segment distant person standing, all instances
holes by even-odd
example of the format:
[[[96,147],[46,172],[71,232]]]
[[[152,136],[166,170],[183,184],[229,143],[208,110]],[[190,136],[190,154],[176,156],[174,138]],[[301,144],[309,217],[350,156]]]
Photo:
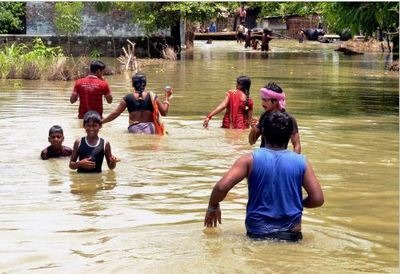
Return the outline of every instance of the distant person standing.
[[[104,72],[106,67],[104,63],[100,61],[92,61],[90,65],[90,74],[84,78],[78,79],[75,83],[73,91],[70,97],[71,104],[75,103],[79,99],[79,111],[78,118],[82,119],[87,111],[92,110],[98,112],[102,117],[103,111],[103,104],[102,100],[103,96],[104,96],[109,104],[113,103],[112,102],[112,95],[108,83],[103,79]]]
[[[269,47],[269,43],[272,39],[272,31],[268,29],[264,29],[261,41],[261,51],[269,51],[270,49]]]
[[[210,32],[216,32],[217,30],[216,24],[217,23],[213,22],[210,24],[209,31]]]
[[[303,29],[300,29],[299,33],[298,34],[298,39],[299,43],[303,43],[306,38],[306,37],[305,33]]]
[[[244,6],[241,6],[240,10],[239,8],[239,22],[241,25],[245,25],[246,17],[247,13]]]
[[[248,29],[248,30],[245,36],[245,41],[244,48],[246,48],[251,47],[252,41],[251,42],[252,37],[252,33],[251,29]]]

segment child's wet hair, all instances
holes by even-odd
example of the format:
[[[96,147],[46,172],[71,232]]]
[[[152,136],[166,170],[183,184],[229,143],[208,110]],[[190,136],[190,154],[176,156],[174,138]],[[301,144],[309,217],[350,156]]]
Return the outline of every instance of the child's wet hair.
[[[265,88],[273,91],[278,93],[282,93],[283,91],[280,86],[275,83],[275,82],[272,81],[270,82],[265,86],[263,87]]]
[[[83,126],[90,122],[97,123],[100,125],[102,125],[102,122],[101,117],[99,113],[95,111],[89,111],[84,115],[83,120]]]
[[[105,69],[106,65],[101,61],[97,60],[93,61],[92,61],[90,65],[90,71],[91,73],[95,73],[99,70],[101,71]]]
[[[61,133],[59,134],[63,135],[63,131],[62,127],[58,125],[56,125],[52,126],[49,130],[49,137],[52,134],[57,133]]]

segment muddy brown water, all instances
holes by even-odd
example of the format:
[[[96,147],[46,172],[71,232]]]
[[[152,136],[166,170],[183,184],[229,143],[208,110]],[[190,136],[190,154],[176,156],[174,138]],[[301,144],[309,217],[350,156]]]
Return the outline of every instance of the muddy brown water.
[[[214,41],[211,45],[197,40],[193,54],[185,54],[181,61],[145,67],[149,88],[159,93],[165,84],[173,85],[175,93],[168,117],[164,119],[169,133],[165,138],[127,134],[128,117],[127,112],[101,129],[100,135],[110,141],[113,153],[121,159],[114,171],[109,171],[105,165],[103,173],[96,175],[79,174],[68,169],[68,159],[39,160],[40,151],[48,145],[47,135],[50,125],[59,124],[65,129],[65,145],[72,146],[74,139],[85,135],[76,116],[78,106],[68,104],[73,82],[0,80],[0,172],[0,232],[0,269],[6,273],[294,273],[398,273],[398,223],[399,201],[398,183],[399,85],[398,73],[384,71],[386,56],[377,52],[357,56],[345,56],[333,51],[334,46],[311,43],[298,44],[294,41],[272,40],[269,54],[244,49],[234,41]],[[312,163],[325,193],[325,204],[321,209],[304,209],[303,226],[304,240],[299,244],[257,242],[246,239],[244,223],[247,191],[245,180],[237,185],[222,203],[223,224],[220,230],[212,234],[203,234],[203,219],[211,188],[238,156],[257,147],[259,143],[252,147],[247,142],[248,131],[226,130],[219,128],[222,114],[213,119],[208,130],[202,128],[202,118],[222,100],[226,91],[234,87],[236,77],[243,74],[252,78],[251,95],[255,102],[256,117],[262,112],[258,91],[267,81],[276,81],[287,94],[288,111],[297,118],[301,135],[302,151]],[[109,113],[130,89],[130,74],[106,77],[115,96],[112,105],[105,104],[105,113]]]

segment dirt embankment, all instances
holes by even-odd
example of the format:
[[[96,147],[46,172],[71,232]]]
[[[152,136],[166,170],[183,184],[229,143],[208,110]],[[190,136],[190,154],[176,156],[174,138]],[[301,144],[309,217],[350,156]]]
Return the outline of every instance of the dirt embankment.
[[[388,53],[389,49],[388,45],[386,41],[381,42],[375,39],[371,39],[366,41],[360,40],[351,40],[343,42],[342,42],[337,50],[340,51],[350,54],[361,54],[365,52],[384,52]],[[388,70],[399,71],[399,60],[394,60],[391,65],[387,68]],[[393,46],[391,42],[390,46],[393,50]]]

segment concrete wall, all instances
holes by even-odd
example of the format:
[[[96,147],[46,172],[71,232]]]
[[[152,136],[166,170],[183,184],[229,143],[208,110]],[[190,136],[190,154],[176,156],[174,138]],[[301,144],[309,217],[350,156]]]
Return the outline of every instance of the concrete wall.
[[[103,36],[126,37],[133,37],[144,36],[144,31],[136,25],[131,23],[132,16],[129,12],[117,11],[111,11],[107,13],[98,13],[91,2],[85,2],[82,14],[83,23],[81,31],[76,36]],[[26,35],[58,35],[54,23],[54,2],[27,2],[26,9]],[[159,32],[170,36],[170,30],[162,30]]]
[[[127,45],[126,38],[136,43],[136,57],[147,57],[147,39],[144,38],[144,31],[137,25],[132,23],[132,16],[129,12],[119,11],[112,11],[105,13],[98,13],[91,2],[84,2],[84,8],[82,12],[82,16],[83,22],[81,31],[70,38],[70,54],[74,56],[88,55],[92,52],[96,51],[103,56],[118,56],[122,53],[121,48]],[[54,10],[55,2],[27,2],[26,7],[26,35],[4,35],[0,36],[3,43],[10,44],[14,42],[18,42],[30,44],[35,37],[41,37],[45,44],[51,46],[61,46],[67,54],[68,48],[67,37],[60,35],[55,28],[54,19]],[[168,45],[175,46],[177,51],[181,41],[178,42],[171,39],[171,30],[159,30],[151,39],[150,53],[152,57],[159,58],[162,49],[162,45],[166,42]]]
[[[94,52],[98,53],[102,56],[117,57],[123,54],[122,47],[128,48],[126,39],[136,43],[135,49],[137,58],[142,58],[147,57],[147,39],[143,37],[118,37],[98,36],[94,37],[84,36],[76,36],[70,38],[70,55],[75,56],[80,56],[89,55]],[[15,35],[0,35],[0,49],[2,45],[10,45],[13,43],[23,43],[29,45],[36,37],[40,37],[45,44],[45,45],[53,47],[58,46],[63,47],[64,53],[68,54],[68,39],[64,36],[55,36],[47,35],[43,36]],[[150,38],[150,57],[155,58],[160,58],[163,45],[167,44],[175,47],[176,51],[178,49],[171,37],[154,36]]]

